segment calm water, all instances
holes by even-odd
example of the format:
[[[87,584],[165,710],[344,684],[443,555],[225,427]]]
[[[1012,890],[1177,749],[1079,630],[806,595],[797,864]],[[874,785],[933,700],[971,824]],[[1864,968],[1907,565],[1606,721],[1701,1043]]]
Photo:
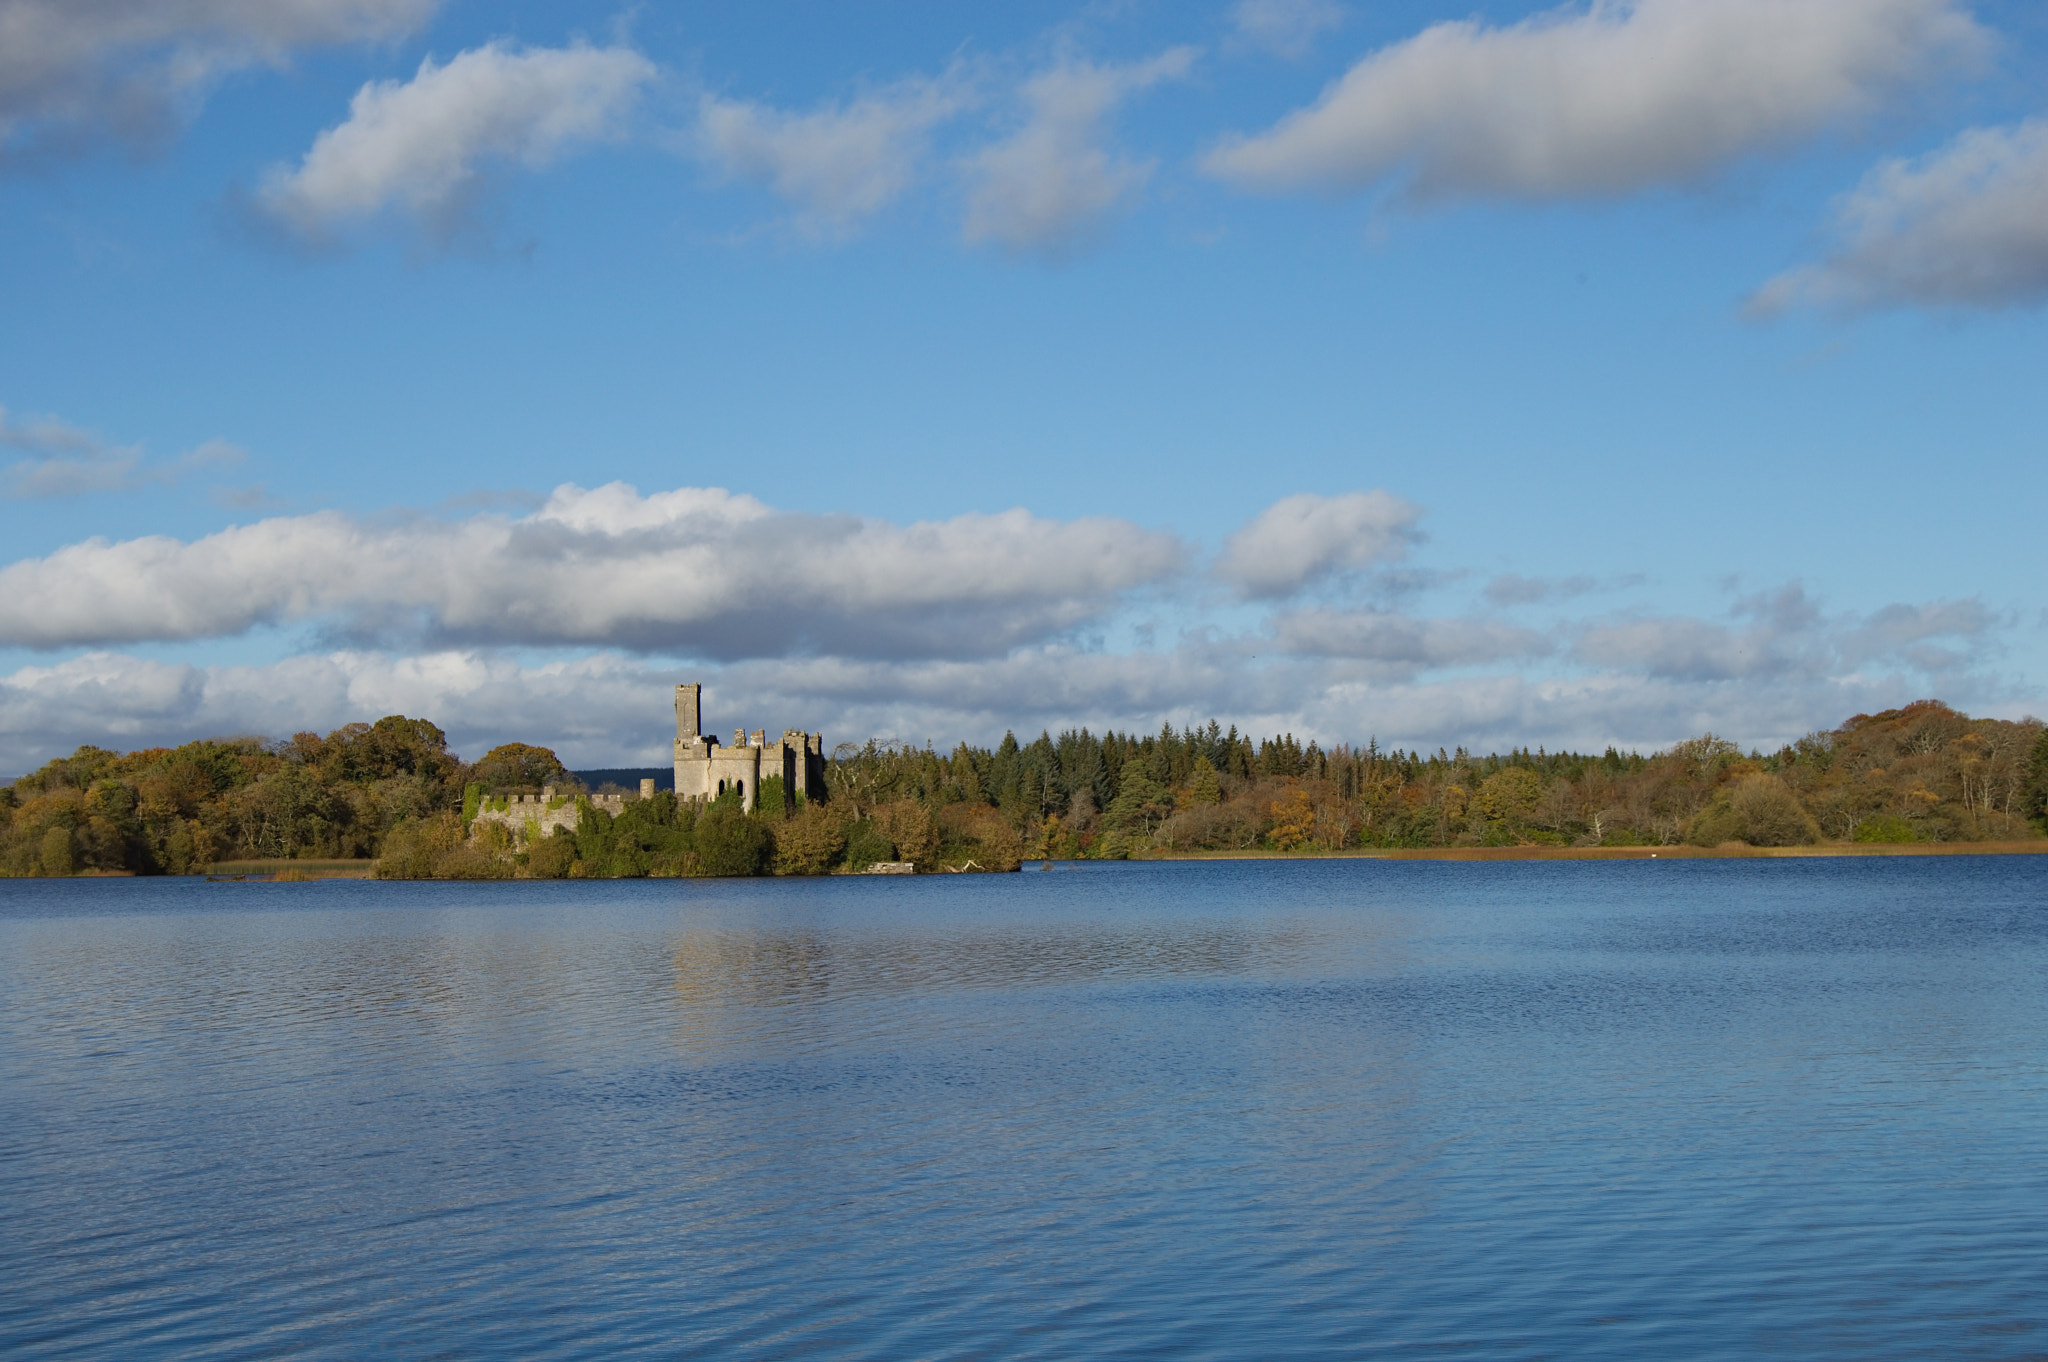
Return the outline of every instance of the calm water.
[[[0,1350],[12,1356],[1051,1357],[2036,1357],[2048,1352],[2048,857],[1465,865],[1355,862],[1100,866],[1007,876],[781,882],[432,885],[0,881]]]

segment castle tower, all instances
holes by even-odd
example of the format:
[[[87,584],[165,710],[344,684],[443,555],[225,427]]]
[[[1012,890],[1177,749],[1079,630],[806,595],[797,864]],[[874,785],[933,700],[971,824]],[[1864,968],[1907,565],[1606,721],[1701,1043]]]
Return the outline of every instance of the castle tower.
[[[678,800],[708,801],[737,791],[743,808],[753,809],[763,779],[780,776],[787,792],[821,800],[826,795],[821,735],[785,729],[779,742],[770,743],[766,730],[734,729],[731,747],[721,747],[719,738],[702,732],[701,684],[676,685],[675,795]]]

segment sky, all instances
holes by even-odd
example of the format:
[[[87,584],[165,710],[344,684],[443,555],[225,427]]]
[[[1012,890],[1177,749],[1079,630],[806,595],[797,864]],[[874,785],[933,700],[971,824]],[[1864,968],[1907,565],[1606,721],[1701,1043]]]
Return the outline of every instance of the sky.
[[[2048,11],[1990,0],[1611,0],[1565,5],[1318,0],[537,5],[428,0],[0,0],[0,778],[90,743],[119,750],[243,733],[277,737],[400,713],[433,719],[465,757],[517,739],[584,767],[665,763],[672,685],[703,681],[707,724],[950,745],[1051,730],[1201,723],[1386,747],[1656,749],[1707,730],[1762,749],[1924,696],[2002,718],[2048,712],[2048,622],[2038,524],[2048,487]]]

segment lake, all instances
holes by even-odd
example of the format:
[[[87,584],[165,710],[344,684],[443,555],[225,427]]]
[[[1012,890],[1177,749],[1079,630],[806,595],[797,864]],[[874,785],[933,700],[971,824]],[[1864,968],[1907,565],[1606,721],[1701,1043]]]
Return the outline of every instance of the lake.
[[[739,1357],[743,1358],[2038,1357],[2048,1350],[2048,856],[1482,864],[1345,861],[1096,864],[1004,876],[459,884],[0,881],[0,1346],[11,1357]]]

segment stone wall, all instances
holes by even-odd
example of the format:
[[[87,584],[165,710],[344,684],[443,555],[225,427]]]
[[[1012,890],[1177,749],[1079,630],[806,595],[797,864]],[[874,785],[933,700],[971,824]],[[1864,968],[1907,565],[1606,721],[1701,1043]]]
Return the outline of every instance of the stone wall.
[[[503,824],[511,830],[515,845],[524,845],[529,838],[551,835],[557,829],[575,830],[579,824],[581,800],[573,796],[557,796],[554,786],[544,786],[539,796],[515,795],[496,800],[486,799],[472,821],[472,836],[476,826],[487,822]],[[627,797],[622,794],[611,796],[587,796],[589,803],[616,818],[623,812]],[[652,781],[642,780],[642,797],[650,796]]]

